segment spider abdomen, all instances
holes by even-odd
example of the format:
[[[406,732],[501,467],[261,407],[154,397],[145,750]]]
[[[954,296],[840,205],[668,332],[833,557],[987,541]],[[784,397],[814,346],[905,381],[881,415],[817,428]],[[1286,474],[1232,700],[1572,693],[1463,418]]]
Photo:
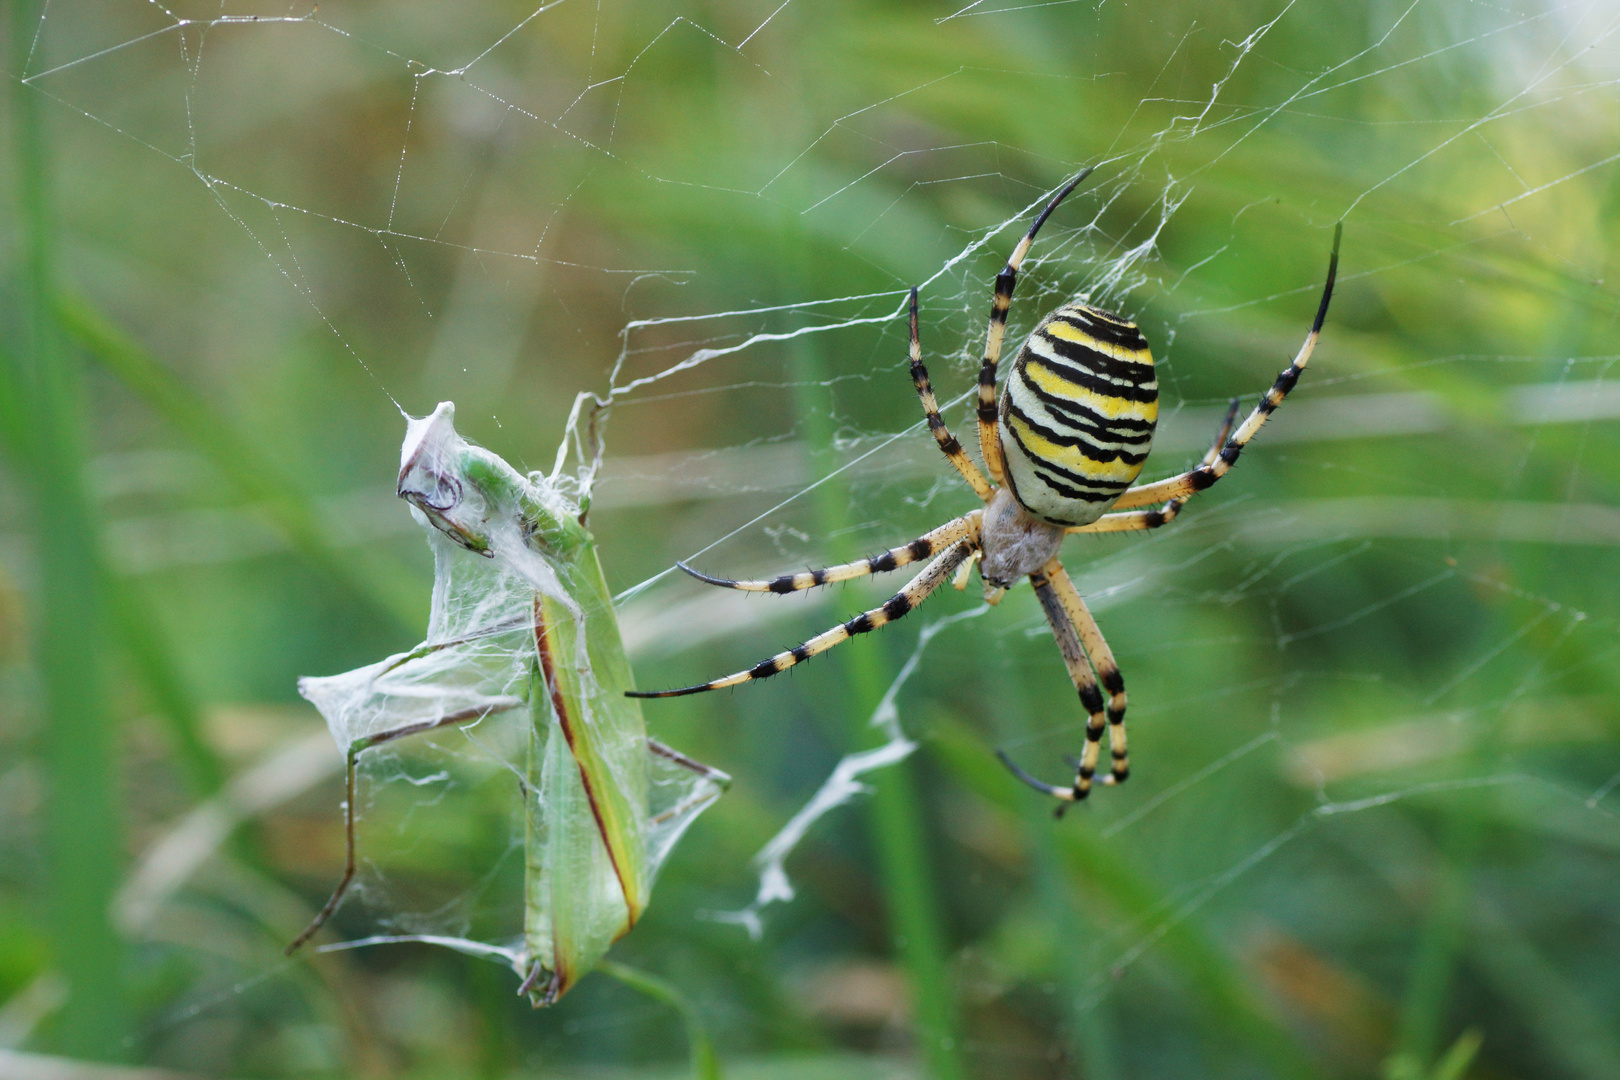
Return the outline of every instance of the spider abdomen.
[[[1006,464],[1006,481],[1015,498],[1032,516],[1056,526],[1087,525],[1100,517],[1136,479],[1149,452],[1158,412],[1156,376],[1148,344],[1134,323],[1076,300],[1054,311],[1035,328],[1016,359],[1002,395],[1000,437]]]

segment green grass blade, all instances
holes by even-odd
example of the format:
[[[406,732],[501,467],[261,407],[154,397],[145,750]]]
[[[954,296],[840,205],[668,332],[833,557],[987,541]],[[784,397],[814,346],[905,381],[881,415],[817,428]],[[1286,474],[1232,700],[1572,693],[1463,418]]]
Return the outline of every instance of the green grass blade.
[[[1470,969],[1481,974],[1499,998],[1512,1004],[1520,1021],[1550,1060],[1560,1061],[1566,1075],[1591,1080],[1620,1076],[1620,1026],[1616,1022],[1613,999],[1594,1001],[1574,985],[1566,972],[1508,916],[1483,896],[1473,898],[1474,932],[1468,941]]]
[[[1463,1080],[1483,1043],[1483,1035],[1476,1029],[1470,1029],[1462,1034],[1438,1062],[1433,1073],[1432,1080]]]
[[[109,574],[102,583],[112,620],[152,706],[168,724],[176,752],[197,794],[212,794],[223,783],[224,769],[202,734],[201,710],[187,687],[169,651],[154,628],[148,607],[144,606],[133,584]],[[18,407],[20,382],[17,358],[8,350],[0,349],[0,446],[23,467],[25,449],[24,420]]]
[[[24,466],[25,443],[24,422],[20,407],[21,399],[22,373],[18,359],[9,349],[0,348],[0,448],[15,460],[20,471]]]
[[[1190,983],[1213,1027],[1238,1038],[1279,1076],[1299,1078],[1315,1077],[1320,1073],[1286,1028],[1266,1008],[1251,989],[1251,977],[1204,932],[1194,917],[1174,921],[1164,932],[1157,947]],[[1057,851],[1072,873],[1106,897],[1119,912],[1138,913],[1169,907],[1162,889],[1135,869],[1082,821],[1046,822],[1055,831]],[[1031,799],[1030,793],[1005,771],[982,740],[958,724],[937,724],[928,745],[959,783],[985,800],[1015,815],[1049,817],[1049,805]]]
[[[908,759],[872,775],[868,818],[874,839],[887,919],[914,997],[917,1035],[930,1076],[938,1080],[958,1080],[966,1075],[962,1064],[955,997],[946,957],[948,948],[929,856],[932,847],[912,773],[914,764]],[[882,744],[885,735],[870,722],[895,674],[878,641],[857,641],[834,653],[834,663],[843,663],[852,692],[844,710],[844,721],[858,751]],[[824,384],[826,368],[815,342],[801,341],[794,362],[795,379],[801,386],[799,414],[809,446],[823,447],[834,443],[830,412],[810,389]],[[847,562],[857,554],[842,539],[850,534],[848,491],[836,475],[816,490],[820,535],[834,539],[827,552],[828,562]]]
[[[947,943],[935,899],[938,895],[928,854],[933,848],[924,825],[910,759],[875,774],[871,804],[872,827],[877,841],[889,918],[916,997],[918,1033],[931,1076],[941,1080],[965,1076],[961,1062],[954,995],[947,959]],[[859,669],[869,667],[873,676],[879,674],[877,656],[855,661],[859,698],[871,701],[871,708],[860,715],[869,716],[881,698],[883,689],[869,696],[867,684],[877,682]]]
[[[1455,967],[1466,942],[1472,864],[1481,842],[1482,830],[1479,820],[1460,811],[1451,812],[1447,826],[1448,835],[1438,863],[1434,890],[1417,944],[1402,1005],[1398,1037],[1399,1056],[1426,1069],[1438,1056]]]
[[[120,814],[116,799],[118,735],[105,687],[105,633],[98,526],[85,482],[86,430],[80,369],[52,320],[54,225],[49,196],[52,189],[41,93],[19,83],[43,8],[39,3],[21,2],[11,5],[11,106],[19,192],[18,244],[23,260],[17,282],[24,324],[14,336],[18,350],[9,429],[24,426],[19,464],[32,485],[31,521],[38,561],[35,661],[43,689],[45,761],[48,781],[46,843],[51,877],[45,898],[54,931],[54,962],[69,984],[69,997],[54,1027],[58,1047],[77,1058],[113,1059],[123,1055],[128,1027],[121,942],[110,923],[110,903],[121,874]]]
[[[218,414],[213,405],[178,379],[155,357],[81,298],[63,295],[55,299],[55,310],[64,328],[104,367],[114,374],[184,436],[266,516],[294,550],[314,566],[411,628],[419,628],[426,619],[426,609],[403,566],[371,547],[362,554],[346,552],[335,544],[319,510],[299,494],[301,487],[290,480],[272,458],[252,445]]]
[[[103,589],[111,621],[149,702],[168,727],[174,750],[196,795],[205,797],[217,791],[225,781],[225,768],[204,737],[202,711],[183,678],[167,645],[135,584],[108,573]]]
[[[675,1009],[680,1015],[688,1037],[694,1080],[720,1080],[722,1074],[713,1042],[695,1006],[676,986],[664,980],[632,967],[604,958],[598,965],[599,970],[630,987]]]

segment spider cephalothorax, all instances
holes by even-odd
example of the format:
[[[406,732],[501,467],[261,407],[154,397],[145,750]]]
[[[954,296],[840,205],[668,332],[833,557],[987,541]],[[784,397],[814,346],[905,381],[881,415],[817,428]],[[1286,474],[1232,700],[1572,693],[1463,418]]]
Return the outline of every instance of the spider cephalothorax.
[[[1033,515],[1020,503],[1010,487],[1003,487],[997,491],[983,511],[980,527],[978,559],[986,603],[997,604],[1007,589],[1018,580],[1041,569],[1056,556],[1066,533],[1065,527],[1053,525]]]
[[[1086,744],[1071,785],[1053,785],[1033,778],[1002,755],[1009,768],[1033,787],[1067,803],[1086,798],[1094,782],[1117,785],[1128,777],[1124,684],[1107,642],[1057,556],[1065,535],[1154,529],[1173,520],[1188,498],[1218,481],[1300,378],[1319,336],[1333,291],[1342,228],[1336,228],[1325,286],[1314,322],[1299,352],[1235,432],[1236,400],[1199,467],[1168,479],[1133,487],[1149,451],[1157,416],[1157,385],[1149,345],[1131,321],[1075,299],[1041,320],[1020,351],[998,402],[995,385],[1006,320],[1019,269],[1039,229],[1058,204],[1090,173],[1088,168],[1055,195],[1031,226],[996,279],[986,349],[978,380],[977,415],[984,471],[970,459],[942,420],[920,351],[916,288],[910,293],[910,371],[930,429],[941,450],[986,505],[940,526],[911,543],[858,562],[758,581],[737,581],[706,576],[682,564],[681,569],[711,584],[748,591],[791,592],[893,569],[927,557],[931,561],[891,600],[747,670],[702,684],[631,696],[670,697],[723,688],[781,672],[848,639],[901,618],[954,576],[955,588],[965,588],[973,562],[979,562],[986,602],[993,604],[1020,578],[1029,577],[1087,715]],[[1109,732],[1111,766],[1104,778],[1094,780],[1103,731]]]

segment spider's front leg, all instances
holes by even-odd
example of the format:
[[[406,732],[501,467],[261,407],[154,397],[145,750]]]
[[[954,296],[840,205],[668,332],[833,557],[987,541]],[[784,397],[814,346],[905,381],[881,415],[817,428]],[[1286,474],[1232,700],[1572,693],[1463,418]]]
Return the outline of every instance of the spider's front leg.
[[[1067,533],[1094,533],[1149,530],[1168,524],[1176,518],[1180,510],[1191,496],[1187,495],[1169,500],[1158,510],[1106,514],[1091,524],[1068,528]],[[1229,435],[1241,401],[1234,398],[1211,446],[1201,463],[1200,468],[1207,468],[1216,461]]]
[[[703,574],[683,562],[675,564],[684,572],[708,584],[743,591],[785,594],[890,571],[936,554],[963,540],[976,542],[984,511],[976,510],[943,525],[906,544],[888,550],[876,556],[850,563],[788,574],[769,579],[749,580],[731,580]]]
[[[710,691],[776,675],[857,635],[870,632],[901,618],[920,605],[942,585],[951,579],[956,570],[978,546],[977,534],[958,542],[935,557],[902,589],[881,606],[867,611],[812,638],[795,648],[778,653],[743,671],[704,683],[664,691],[627,691],[626,696],[638,698],[672,697]]]
[[[1214,484],[1230,470],[1242,451],[1297,383],[1311,356],[1323,327],[1335,284],[1342,233],[1342,222],[1336,226],[1325,286],[1312,327],[1292,363],[1282,371],[1258,404],[1221,450],[1216,459],[1178,476],[1129,489],[1113,504],[1119,510],[1171,501],[1179,503]],[[1122,524],[1103,525],[1112,517],[1117,522],[1127,515],[1107,515],[1090,526],[1072,531],[1112,531],[1124,528],[1154,527]]]
[[[1057,193],[1037,217],[996,278],[985,350],[978,381],[977,413],[981,451],[991,478],[996,483],[1004,483],[1005,467],[1000,439],[996,395],[998,368],[1008,313],[1021,265],[1042,225],[1057,207],[1096,167],[1091,166],[1084,169]]]
[[[922,360],[918,320],[918,289],[912,287],[909,299],[910,350],[909,355],[911,376],[924,411],[927,424],[942,452],[983,501],[988,502],[994,495],[994,487],[964,451],[959,441],[949,430],[941,415],[928,372]]]

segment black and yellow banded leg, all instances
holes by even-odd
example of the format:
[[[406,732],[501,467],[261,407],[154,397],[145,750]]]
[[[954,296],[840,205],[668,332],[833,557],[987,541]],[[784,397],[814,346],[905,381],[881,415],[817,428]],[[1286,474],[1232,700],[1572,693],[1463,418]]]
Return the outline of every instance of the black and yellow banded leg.
[[[1085,169],[1057,193],[1037,217],[996,278],[985,351],[978,380],[977,414],[981,449],[990,477],[996,483],[1004,483],[1004,463],[999,437],[996,391],[997,375],[1006,322],[1019,270],[1039,230],[1053,211],[1093,170],[1094,166]]]
[[[1077,774],[1073,784],[1067,787],[1049,784],[1036,779],[1017,767],[1004,752],[998,752],[1006,765],[1023,781],[1036,789],[1061,800],[1057,812],[1060,816],[1069,803],[1083,800],[1089,795],[1096,767],[1101,739],[1106,726],[1103,697],[1076,628],[1061,598],[1044,572],[1036,572],[1030,579],[1048,621],[1072,682],[1087,713],[1086,743],[1081,757],[1076,764]]]
[[[1163,508],[1145,511],[1133,511],[1105,514],[1096,521],[1084,526],[1071,527],[1065,531],[1071,534],[1097,534],[1115,532],[1151,530],[1168,524],[1175,519],[1186,500],[1171,500]]]
[[[1160,527],[1173,521],[1190,496],[1168,500],[1161,509],[1150,511],[1134,511],[1106,514],[1091,524],[1068,528],[1067,533],[1097,533],[1148,530]],[[1233,399],[1211,447],[1203,459],[1200,467],[1209,467],[1217,458],[1230,433],[1240,403],[1239,399]]]
[[[923,408],[929,429],[943,453],[981,499],[987,502],[994,496],[994,487],[964,451],[959,441],[950,431],[942,418],[926,367],[922,361],[918,321],[918,290],[914,287],[910,291],[909,311],[910,333],[910,373]]]
[[[1241,399],[1234,397],[1229,403],[1228,409],[1209,448],[1200,463],[1203,468],[1213,466],[1230,435],[1241,404]],[[1160,509],[1172,519],[1186,503],[1187,497],[1171,500]]]
[[[894,570],[938,553],[963,540],[977,544],[983,510],[975,510],[938,528],[907,544],[893,548],[876,556],[847,564],[799,572],[761,580],[730,580],[706,575],[681,562],[676,565],[691,576],[712,585],[745,591],[784,594]]]
[[[746,670],[702,684],[662,691],[628,691],[627,696],[639,698],[656,698],[681,696],[728,687],[778,674],[857,635],[869,632],[899,619],[917,607],[950,578],[974,548],[974,544],[964,540],[945,550],[926,565],[912,581],[880,607],[865,612],[810,639],[794,649],[779,653]]]
[[[1124,720],[1127,702],[1124,682],[1117,663],[1096,622],[1065,569],[1056,558],[1043,569],[1066,614],[1075,627],[1088,659],[1108,697],[1105,713],[1108,724],[1111,761],[1110,775],[1099,782],[1107,784],[1121,784],[1129,777],[1129,758]]]
[[[1183,500],[1211,486],[1229,471],[1245,447],[1297,383],[1317,343],[1329,306],[1336,277],[1343,223],[1336,227],[1326,282],[1317,313],[1309,333],[1292,363],[1282,371],[1256,407],[1227,442],[1214,461],[1178,476],[1129,489],[1113,504],[1120,510],[1174,500]],[[1105,528],[1089,531],[1110,531]]]

